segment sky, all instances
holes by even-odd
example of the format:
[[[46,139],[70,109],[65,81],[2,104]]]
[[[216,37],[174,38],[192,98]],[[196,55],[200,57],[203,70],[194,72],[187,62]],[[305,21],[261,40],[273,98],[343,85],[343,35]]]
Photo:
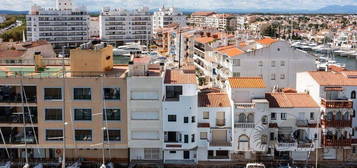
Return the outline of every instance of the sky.
[[[179,8],[196,9],[200,9],[213,10],[218,8],[241,9],[253,8],[262,9],[288,9],[292,10],[297,9],[303,9],[312,10],[321,8],[330,5],[357,5],[357,0],[71,0],[78,6],[85,5],[89,11],[97,11],[104,7],[110,6],[110,7],[131,9],[145,6],[151,8],[156,8],[160,7],[164,4],[169,7],[173,6]],[[35,3],[43,7],[50,8],[55,8],[55,0],[0,0],[0,10],[30,10],[31,5]]]

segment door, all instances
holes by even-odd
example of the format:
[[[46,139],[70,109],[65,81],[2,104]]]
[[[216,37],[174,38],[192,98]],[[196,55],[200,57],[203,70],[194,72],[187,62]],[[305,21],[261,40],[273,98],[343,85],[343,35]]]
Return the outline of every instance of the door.
[[[221,143],[225,143],[227,139],[227,135],[226,131],[228,130],[212,130],[212,141],[214,142]]]
[[[186,159],[190,159],[190,152],[188,151],[184,151],[183,154],[183,158]]]
[[[217,112],[216,115],[216,125],[219,126],[225,126],[225,112]]]

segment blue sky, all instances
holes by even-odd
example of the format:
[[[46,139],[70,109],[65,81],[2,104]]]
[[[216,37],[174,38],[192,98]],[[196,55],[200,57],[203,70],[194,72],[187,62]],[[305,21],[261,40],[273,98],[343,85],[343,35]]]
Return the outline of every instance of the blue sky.
[[[318,9],[325,6],[332,5],[357,5],[357,0],[73,0],[76,5],[86,5],[89,10],[98,10],[105,6],[108,6],[120,8],[135,8],[139,7],[146,6],[150,8],[156,8],[162,6],[163,3],[166,6],[171,6],[174,4],[175,7],[184,8],[204,9],[227,8],[241,9],[248,8],[259,8],[282,9]],[[0,9],[13,10],[28,10],[31,6],[31,4],[35,3],[40,5],[44,7],[55,7],[55,0],[0,0]]]

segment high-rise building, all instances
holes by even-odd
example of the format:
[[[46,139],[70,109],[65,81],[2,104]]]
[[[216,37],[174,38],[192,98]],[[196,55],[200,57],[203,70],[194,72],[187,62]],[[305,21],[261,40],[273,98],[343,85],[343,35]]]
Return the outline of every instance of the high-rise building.
[[[161,28],[165,28],[164,27],[174,23],[178,24],[180,26],[186,26],[187,20],[186,21],[186,16],[175,8],[167,8],[163,7],[158,10],[159,11],[154,12],[153,19],[153,32],[155,33],[157,29]]]
[[[103,8],[99,17],[100,23],[100,38],[105,41],[114,43],[115,44],[122,44],[128,42],[136,42],[147,43],[152,37],[152,17],[150,13],[148,8],[141,8],[129,11],[124,9],[112,9],[108,7]]]
[[[73,8],[71,0],[57,0],[55,9],[51,8],[47,9],[41,7],[37,5],[33,5],[29,13],[26,17],[27,23],[27,40],[30,41],[45,40],[49,42],[53,45],[56,52],[60,52],[63,46],[65,46],[69,48],[73,48],[77,47],[81,44],[87,42],[89,39],[88,27],[89,25],[89,16],[87,12],[85,7]]]

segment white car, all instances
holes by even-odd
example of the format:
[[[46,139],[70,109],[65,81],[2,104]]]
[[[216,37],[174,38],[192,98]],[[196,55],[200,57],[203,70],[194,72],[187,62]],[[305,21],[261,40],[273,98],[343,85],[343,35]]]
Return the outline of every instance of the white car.
[[[248,163],[248,165],[247,163],[245,168],[265,168],[265,165],[260,163]]]

